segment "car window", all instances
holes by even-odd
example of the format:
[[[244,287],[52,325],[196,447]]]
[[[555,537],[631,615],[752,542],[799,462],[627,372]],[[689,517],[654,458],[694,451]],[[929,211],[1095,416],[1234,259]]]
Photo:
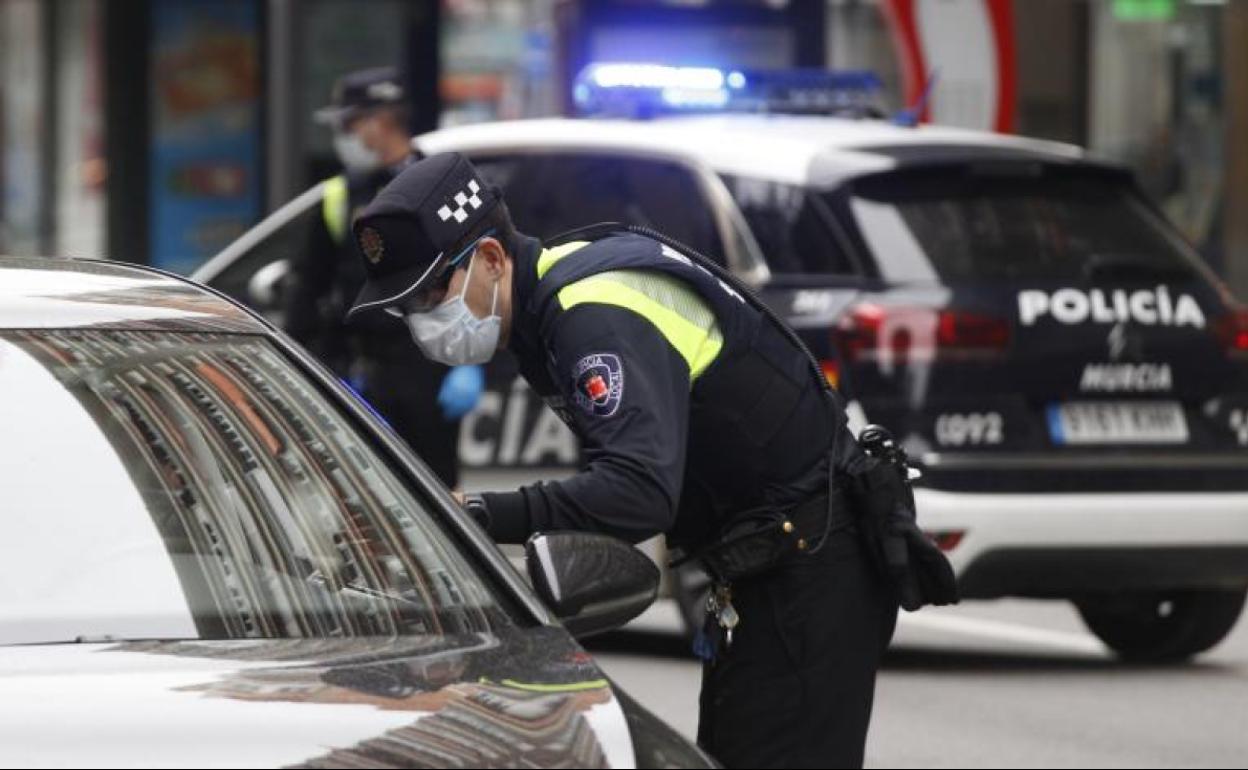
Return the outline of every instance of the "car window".
[[[854,264],[836,237],[830,217],[817,195],[802,187],[758,178],[724,175],[723,179],[751,230],[773,275],[817,274],[852,275],[857,272]]]
[[[292,212],[270,233],[236,258],[209,282],[213,287],[259,312],[278,326],[282,326],[282,293],[288,268],[296,256],[309,245],[312,228],[318,224],[322,215],[321,197],[316,197],[307,201],[307,205]]]
[[[459,551],[430,510],[357,429],[265,339],[243,335],[102,330],[0,332],[0,422],[6,439],[0,447],[0,476],[5,486],[5,537],[0,543],[0,643],[107,638],[228,638],[342,637],[477,633],[510,621],[474,562]]]
[[[687,168],[672,162],[643,158],[593,154],[528,154],[513,156],[472,158],[475,165],[488,182],[501,186],[514,222],[520,231],[544,239],[593,223],[614,221],[651,227],[688,245],[723,264],[724,250],[712,208],[693,174]]]
[[[854,181],[849,191],[853,220],[876,261],[882,278],[901,281],[981,282],[1038,280],[1094,283],[1100,280],[1179,281],[1194,278],[1198,269],[1176,238],[1167,232],[1158,216],[1137,196],[1124,177],[1092,170],[1039,168],[1032,166],[1013,169],[949,168],[891,172]]]

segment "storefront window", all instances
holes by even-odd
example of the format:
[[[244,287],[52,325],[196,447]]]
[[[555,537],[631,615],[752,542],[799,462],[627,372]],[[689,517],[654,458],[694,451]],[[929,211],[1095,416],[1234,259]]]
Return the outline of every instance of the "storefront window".
[[[150,193],[151,264],[188,274],[247,230],[261,214],[261,76],[259,7],[245,0],[215,0],[208,2],[169,0],[152,5]]]
[[[388,66],[398,67],[403,57],[403,36],[407,26],[403,0],[374,0],[366,4],[367,12],[361,12],[359,0],[313,0],[302,7],[300,15],[303,26],[299,78],[301,99],[296,101],[296,113],[291,121],[307,139],[306,148],[311,155],[333,157],[331,134],[328,128],[313,123],[313,112],[329,103],[335,81],[347,73],[369,68]]]
[[[45,62],[41,47],[44,25],[41,4],[38,0],[11,0],[0,5],[0,148],[0,179],[3,183],[0,199],[0,253],[29,255],[41,252],[46,244],[43,234],[45,207],[44,195],[48,183],[44,173],[45,133],[47,127],[44,120]]]
[[[1224,10],[1221,6],[1177,2],[1169,13],[1143,18],[1122,14],[1119,4],[1105,0],[1092,4],[1093,17],[1089,117],[1089,149],[1131,167],[1146,190],[1215,267],[1224,268],[1220,254],[1222,204],[1225,172],[1220,30]]]
[[[70,0],[59,5],[61,34],[57,36],[56,67],[58,124],[55,128],[56,144],[56,220],[54,254],[98,259],[104,252],[104,192],[107,170],[105,156],[101,4],[96,0]]]
[[[553,59],[554,1],[549,0],[444,0],[443,10],[440,94],[443,102],[441,124],[445,126],[492,120],[532,117],[557,114],[559,109]]]

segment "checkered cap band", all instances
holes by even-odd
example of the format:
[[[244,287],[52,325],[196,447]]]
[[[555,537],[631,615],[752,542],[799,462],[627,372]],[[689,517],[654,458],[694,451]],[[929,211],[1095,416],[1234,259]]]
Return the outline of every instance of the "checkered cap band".
[[[438,209],[436,213],[442,222],[453,219],[458,223],[463,223],[469,216],[470,212],[481,207],[483,203],[478,194],[481,190],[480,184],[474,179],[470,179],[465,189],[455,193],[449,202]]]

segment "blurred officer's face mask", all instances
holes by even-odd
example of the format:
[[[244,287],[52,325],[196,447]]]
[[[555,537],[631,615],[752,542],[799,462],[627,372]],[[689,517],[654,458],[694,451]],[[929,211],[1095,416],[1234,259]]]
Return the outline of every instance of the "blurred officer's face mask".
[[[358,133],[347,127],[342,127],[335,130],[333,139],[335,152],[339,160],[348,172],[357,173],[367,173],[379,169],[382,165],[382,159],[380,153],[367,145]]]
[[[489,316],[477,319],[465,302],[465,296],[470,285],[478,240],[469,247],[473,250],[462,291],[456,296],[426,312],[405,313],[404,318],[417,345],[429,359],[449,365],[483,364],[491,359],[497,349],[501,328],[501,317],[496,314],[499,282],[495,280]]]

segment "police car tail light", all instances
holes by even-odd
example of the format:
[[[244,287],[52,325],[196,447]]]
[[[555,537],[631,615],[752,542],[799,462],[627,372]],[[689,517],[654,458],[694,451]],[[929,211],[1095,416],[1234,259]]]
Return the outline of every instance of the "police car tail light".
[[[1215,324],[1214,328],[1223,346],[1228,352],[1238,355],[1248,356],[1248,309],[1237,309],[1219,319]]]
[[[951,351],[956,350],[968,352],[1003,351],[1009,344],[1010,332],[1009,323],[1001,319],[966,312],[951,310],[943,310],[938,313],[937,332],[937,342],[939,349]]]
[[[896,362],[913,361],[929,361],[937,357],[975,357],[992,356],[1004,351],[1009,346],[1010,330],[1008,322],[1002,319],[958,310],[908,307],[888,307],[865,303],[856,306],[843,318],[836,331],[836,340],[843,355],[849,362],[867,360]]]
[[[879,345],[879,336],[886,311],[880,306],[869,304],[862,304],[852,308],[846,316],[842,318],[838,325],[834,337],[846,361],[854,362],[872,357]]]
[[[955,549],[962,541],[966,533],[962,530],[954,530],[950,531],[939,531],[927,533],[940,550],[944,552],[949,552]]]

